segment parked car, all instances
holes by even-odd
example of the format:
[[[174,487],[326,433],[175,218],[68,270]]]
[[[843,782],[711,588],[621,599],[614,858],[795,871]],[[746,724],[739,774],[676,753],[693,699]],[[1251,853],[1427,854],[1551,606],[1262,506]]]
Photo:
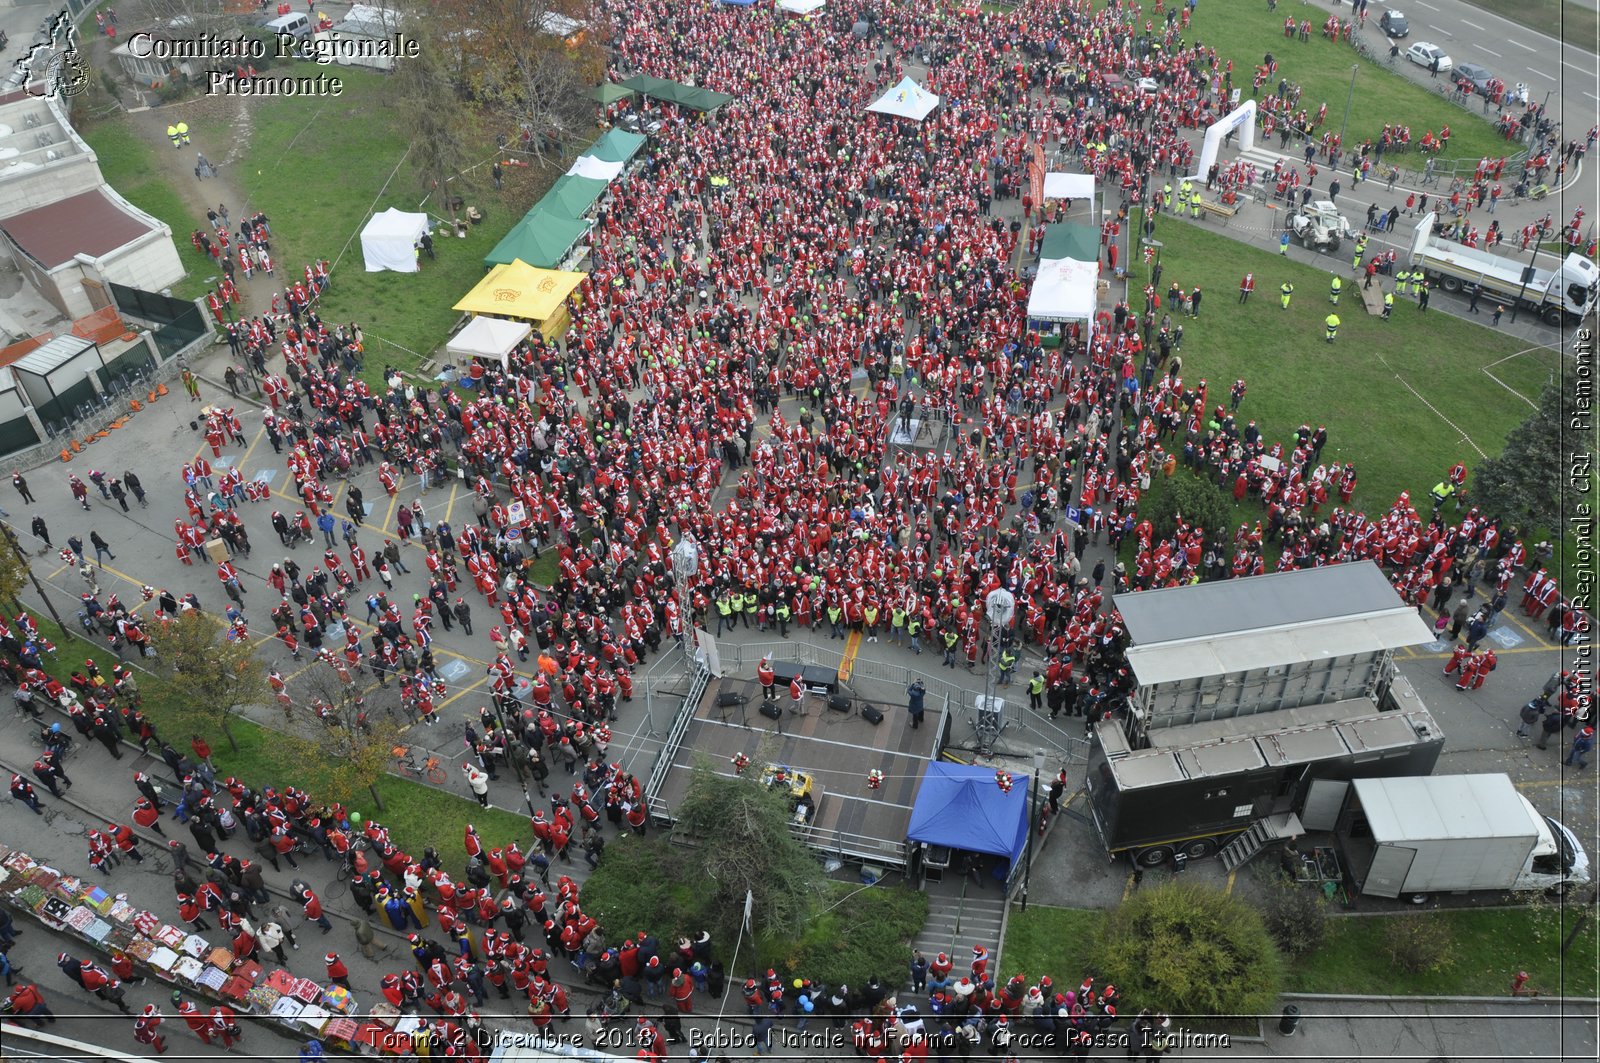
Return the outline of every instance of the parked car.
[[[1403,13],[1393,9],[1389,9],[1384,12],[1379,21],[1380,30],[1390,38],[1399,39],[1409,36],[1409,26],[1407,18]]]
[[[1405,53],[1408,59],[1413,63],[1419,66],[1430,69],[1437,59],[1439,72],[1449,71],[1453,65],[1452,61],[1442,48],[1431,43],[1419,42],[1411,46]]]
[[[1463,63],[1452,71],[1452,81],[1469,92],[1480,95],[1489,95],[1490,91],[1489,85],[1495,78],[1494,73],[1479,64]]]

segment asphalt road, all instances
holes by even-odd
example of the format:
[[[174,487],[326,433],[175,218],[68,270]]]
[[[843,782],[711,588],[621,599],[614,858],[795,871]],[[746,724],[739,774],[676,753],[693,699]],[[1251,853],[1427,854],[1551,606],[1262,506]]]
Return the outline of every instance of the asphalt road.
[[[1540,101],[1549,93],[1549,105],[1570,136],[1582,136],[1595,122],[1600,103],[1600,64],[1594,40],[1556,39],[1459,0],[1406,0],[1392,5],[1373,4],[1369,9],[1365,33],[1375,46],[1384,38],[1377,24],[1384,10],[1391,7],[1405,13],[1411,26],[1410,35],[1401,42],[1402,50],[1417,42],[1433,43],[1445,49],[1455,64],[1472,63],[1485,66],[1513,88],[1519,81],[1527,85],[1531,100]],[[1429,81],[1427,70],[1404,61],[1399,63],[1415,81]],[[1317,0],[1315,5],[1348,15],[1349,5],[1330,0]]]

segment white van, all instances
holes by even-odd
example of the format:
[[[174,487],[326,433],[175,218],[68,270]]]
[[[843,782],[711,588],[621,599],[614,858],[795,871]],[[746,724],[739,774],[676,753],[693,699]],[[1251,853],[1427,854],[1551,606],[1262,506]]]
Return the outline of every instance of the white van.
[[[312,37],[313,27],[307,13],[299,12],[280,16],[266,23],[266,29],[277,37],[289,36],[302,43]]]

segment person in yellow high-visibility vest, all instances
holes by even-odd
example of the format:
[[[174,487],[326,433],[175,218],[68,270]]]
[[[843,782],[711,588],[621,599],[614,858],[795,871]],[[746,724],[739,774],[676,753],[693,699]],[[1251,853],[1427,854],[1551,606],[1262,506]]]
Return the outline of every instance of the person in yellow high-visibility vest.
[[[175,149],[181,147],[181,138],[177,126],[170,123],[165,132]]]
[[[1331,312],[1325,319],[1325,336],[1326,342],[1331,343],[1335,340],[1341,322],[1337,314]]]
[[[1329,297],[1331,304],[1337,306],[1342,292],[1342,282],[1341,278],[1337,276],[1333,276],[1330,283]]]
[[[179,139],[178,143],[182,145],[186,145],[190,143],[189,128],[186,122],[180,120],[176,125],[176,129]]]

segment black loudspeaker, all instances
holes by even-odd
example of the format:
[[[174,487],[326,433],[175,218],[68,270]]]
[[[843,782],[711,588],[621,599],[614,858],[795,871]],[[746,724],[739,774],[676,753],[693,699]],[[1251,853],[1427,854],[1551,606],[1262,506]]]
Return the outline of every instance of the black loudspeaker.
[[[850,700],[844,696],[836,695],[829,695],[827,702],[827,706],[829,710],[837,712],[848,712],[850,708]]]
[[[723,691],[725,692],[719,692],[717,699],[717,707],[730,707],[739,705],[745,703],[746,699],[744,695],[736,692]]]
[[[764,716],[770,719],[777,720],[781,718],[782,712],[775,701],[763,701],[758,711]]]
[[[879,725],[884,719],[884,713],[871,704],[863,704],[861,708],[861,716],[868,722],[873,725]]]

